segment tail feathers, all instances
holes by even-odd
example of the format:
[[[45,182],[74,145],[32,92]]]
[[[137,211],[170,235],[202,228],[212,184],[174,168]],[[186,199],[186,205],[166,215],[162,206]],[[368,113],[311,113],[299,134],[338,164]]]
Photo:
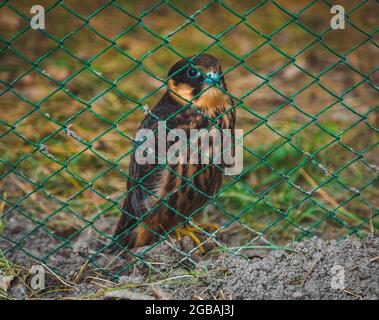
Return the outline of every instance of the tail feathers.
[[[117,250],[115,249],[120,249],[120,246],[126,248],[132,249],[134,246],[136,235],[136,221],[133,217],[132,213],[128,212],[129,207],[128,204],[128,195],[124,202],[122,215],[120,217],[116,228],[113,237],[115,239],[113,244],[108,248],[112,251]]]
[[[125,200],[123,207],[123,212],[118,222],[113,238],[115,239],[112,245],[109,246],[110,252],[113,252],[117,250],[121,250],[120,246],[121,247],[129,249],[140,247],[147,245],[154,241],[156,236],[154,234],[160,230],[151,226],[145,226],[146,221],[143,223],[138,223],[138,214],[135,213],[134,208],[137,207],[132,205],[133,199],[130,199],[130,193]],[[151,228],[157,231],[152,232]]]

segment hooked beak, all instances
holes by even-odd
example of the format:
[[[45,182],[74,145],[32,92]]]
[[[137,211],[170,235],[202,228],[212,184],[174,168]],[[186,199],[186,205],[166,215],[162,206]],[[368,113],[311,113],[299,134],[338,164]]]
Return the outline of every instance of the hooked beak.
[[[211,84],[219,83],[221,78],[219,73],[214,71],[210,71],[212,72],[207,72],[205,75],[204,83]]]

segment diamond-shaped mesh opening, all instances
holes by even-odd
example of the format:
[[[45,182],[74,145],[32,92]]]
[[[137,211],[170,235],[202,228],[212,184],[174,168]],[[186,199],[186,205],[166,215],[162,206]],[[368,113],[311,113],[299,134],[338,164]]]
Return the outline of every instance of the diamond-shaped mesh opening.
[[[33,231],[27,238],[20,242],[20,244],[25,250],[28,254],[38,259],[43,260],[48,256],[54,253],[59,246],[64,246],[65,244],[64,240],[58,239],[61,238],[52,234],[46,229],[40,228]],[[48,237],[50,245],[41,247],[37,246],[33,246],[33,243],[38,243],[38,239],[44,238]],[[59,263],[55,263],[54,266],[57,267],[59,266]],[[52,259],[55,260],[57,259]],[[52,265],[54,264],[49,264]]]
[[[290,175],[289,182],[292,187],[298,190],[306,195],[307,194],[315,194],[316,190],[325,183],[328,183],[328,177],[323,169],[320,165],[315,162],[308,161],[303,163],[302,163],[300,168],[296,168],[295,172]]]
[[[40,145],[38,149],[40,153],[55,161],[59,162],[64,162],[68,160],[86,148],[86,146],[62,130],[50,137],[47,141]]]
[[[38,144],[45,138],[46,138],[60,129],[60,126],[51,121],[46,121],[46,117],[42,114],[36,111],[27,117],[20,121],[17,125],[17,132],[30,141],[34,143]],[[40,127],[39,131],[32,130],[30,129],[34,127]]]
[[[299,173],[292,173],[292,171],[302,164],[306,159],[305,155],[301,152],[288,143],[286,143],[281,146],[273,151],[267,159],[266,162],[268,164],[278,172],[278,174],[286,175],[287,174],[292,174],[296,175]]]
[[[344,55],[367,39],[367,36],[356,29],[349,24],[345,24],[345,29],[339,29],[342,33],[336,32],[333,30],[327,33],[323,37],[323,42],[328,48],[332,50],[332,52],[336,53],[340,55]],[[337,39],[341,39],[341,37],[345,41],[337,41]]]
[[[321,125],[324,128],[330,133],[334,135],[337,135],[353,126],[363,118],[343,105],[338,102],[331,107],[321,113],[317,118],[317,123]],[[352,110],[357,111],[356,108]]]
[[[299,52],[303,51],[305,47],[306,48],[313,44],[315,37],[303,28],[301,25],[295,24],[295,22],[291,22],[290,24],[286,25],[283,29],[279,30],[275,34],[270,42],[273,45],[277,48],[282,51],[286,54],[292,56],[297,56]]]
[[[165,79],[167,76],[168,71],[163,66],[172,61],[174,61],[178,58],[177,54],[176,54],[166,46],[163,46],[156,50],[155,50],[153,54],[145,58],[143,62],[143,65],[146,70],[160,79]]]
[[[334,73],[329,70],[328,72],[324,73],[320,79],[320,82],[326,89],[339,96],[346,92],[349,89],[353,87],[358,83],[360,83],[364,78],[352,70],[344,64],[339,64],[333,68],[337,71]],[[340,74],[344,73],[345,77],[341,80]]]
[[[293,224],[301,226],[302,229],[307,230],[312,230],[312,226],[316,223],[323,220],[328,216],[328,212],[319,206],[315,205],[315,203],[308,199],[304,197],[292,206],[292,207],[288,212],[288,220],[292,222]]]
[[[18,135],[13,132],[7,132],[6,135],[1,137],[0,151],[2,155],[2,159],[10,163],[11,163],[17,160],[22,156],[34,150],[35,147],[23,139]],[[11,150],[8,146],[11,146],[16,144],[17,148]]]
[[[208,33],[212,34],[213,36],[217,36],[221,34],[226,31],[229,27],[233,26],[239,23],[240,18],[224,8],[220,3],[214,3],[209,7],[205,10],[203,10],[200,14],[196,16],[196,25],[203,29]],[[209,15],[212,15],[217,21],[217,23],[214,23],[213,19],[209,19]]]
[[[94,16],[89,20],[92,27],[98,32],[109,39],[113,39],[125,30],[131,28],[136,22],[136,20],[125,13],[116,6],[112,4],[105,8],[99,13]],[[110,20],[108,19],[117,20],[120,22],[116,24],[111,24],[106,22]]]
[[[103,50],[107,48],[110,44],[109,42],[98,35],[93,31],[88,28],[87,26],[81,28],[74,31],[69,37],[65,38],[64,43],[64,48],[66,49],[76,57],[85,61],[95,56]]]
[[[62,205],[55,199],[49,195],[46,194],[46,192],[37,189],[37,186],[25,180],[19,179],[19,188],[27,194],[19,200],[20,206],[25,209],[28,208],[28,216],[33,218],[39,220],[45,219],[56,211],[60,209]]]
[[[375,55],[377,48],[373,43],[368,41],[364,43],[351,53],[347,56],[347,60],[350,65],[357,70],[362,73],[367,74],[372,71],[371,64],[376,70],[378,67],[378,62],[375,63],[374,55]]]
[[[337,56],[325,48],[321,43],[318,42],[313,44],[301,53],[297,58],[296,63],[308,72],[315,76],[319,74],[330,66],[336,63],[340,60]],[[300,60],[300,62],[297,61]]]
[[[275,50],[273,50],[271,46],[267,44],[259,47],[254,48],[254,50],[249,56],[245,58],[245,62],[244,64],[252,70],[259,73],[262,76],[267,76],[279,69],[283,67],[289,62],[288,58],[279,52]]]
[[[93,61],[91,64],[92,68],[100,75],[111,81],[113,81],[120,77],[125,73],[129,71],[135,67],[136,63],[122,52],[119,51],[114,48],[110,48],[95,59]]]
[[[130,56],[136,59],[140,59],[142,57],[148,52],[155,49],[160,46],[162,42],[159,38],[148,31],[140,25],[137,25],[132,28],[127,30],[127,32],[118,37],[116,41],[116,45],[120,47],[123,51],[127,52]],[[138,46],[132,45],[137,42],[141,43]]]
[[[211,44],[216,41],[195,27],[191,24],[172,35],[170,39],[170,46],[174,48],[178,52],[183,55],[190,55],[207,49]]]
[[[327,214],[323,217],[324,218],[311,226],[312,231],[312,235],[313,234],[318,237],[325,240],[330,240],[340,236],[345,233],[350,233],[351,229],[347,227],[342,223],[341,222],[336,220],[333,214]]]
[[[353,152],[362,152],[371,146],[376,144],[374,139],[372,141],[372,135],[375,131],[374,128],[361,121],[352,127],[341,137],[341,141]]]
[[[275,188],[268,192],[265,197],[265,201],[270,204],[270,206],[274,208],[283,213],[288,211],[305,197],[305,194],[290,184],[283,181],[282,183],[278,183]],[[278,178],[278,182],[280,181]]]
[[[46,30],[48,34],[57,39],[61,39],[73,32],[79,28],[83,25],[83,21],[74,15],[69,12],[62,6],[58,5],[51,10],[46,13]],[[70,21],[69,26],[64,26],[63,27],[61,23],[57,23],[59,21]],[[55,23],[50,23],[54,21]]]
[[[169,36],[172,32],[182,26],[186,22],[186,18],[181,14],[167,4],[162,2],[158,7],[156,7],[146,15],[142,19],[142,23],[150,30],[155,34],[161,37],[165,37]],[[170,17],[170,19],[161,19],[166,16]]]
[[[69,124],[69,132],[65,133],[72,138],[80,138],[88,142],[92,141],[97,137],[101,135],[105,134],[105,132],[111,129],[111,125],[107,122],[96,115],[92,113],[90,109],[86,109],[75,117]]]
[[[278,108],[284,105],[288,101],[284,97],[280,95],[267,85],[259,86],[259,85],[251,90],[253,92],[243,99],[246,106],[251,106],[252,110],[257,114],[263,117],[267,116],[273,112]]]
[[[13,50],[4,46],[0,50],[0,57],[1,61],[8,61],[7,65],[2,65],[0,73],[0,80],[1,80],[7,83],[10,83],[15,80],[26,72],[31,68],[31,64],[26,60],[21,57]]]
[[[14,40],[12,42],[12,48],[21,55],[25,58],[31,61],[34,61],[48,53],[52,50],[58,46],[58,43],[39,32],[35,32],[34,30],[30,29],[23,33]]]
[[[69,120],[82,111],[85,107],[84,103],[79,101],[72,97],[65,91],[61,90],[51,95],[45,100],[41,103],[40,108],[41,112],[43,112],[45,116],[53,121],[58,122],[62,124]]]
[[[14,223],[18,222],[17,227],[13,230],[14,232],[12,236],[9,240],[16,242],[16,243],[29,236],[29,234],[33,234],[36,229],[40,227],[39,220],[34,218],[27,215],[24,210],[19,208],[18,210],[12,210],[11,212],[7,212],[7,220]],[[6,246],[2,248],[2,250],[9,249],[18,245],[14,243],[6,242]]]
[[[66,201],[80,191],[85,187],[86,187],[86,183],[85,183],[67,172],[68,171],[62,170],[52,175],[44,184],[44,188],[47,192],[55,197],[61,201]]]
[[[330,174],[334,173],[338,169],[345,164],[352,161],[357,157],[350,150],[346,148],[341,144],[337,142],[333,142],[317,154],[316,160],[318,164],[323,166],[325,170],[325,174],[329,173]]]
[[[328,146],[326,145],[334,140],[334,138],[323,130],[317,125],[312,123],[308,125],[300,131],[293,136],[292,140],[294,144],[302,150],[306,152],[311,153],[317,151],[322,148]],[[308,139],[312,139],[312,144],[309,144]]]
[[[109,160],[114,161],[121,157],[125,152],[125,151],[132,147],[132,141],[126,138],[117,131],[115,130],[111,130],[97,139],[93,144],[93,150],[98,153],[102,156]]]
[[[12,10],[6,6],[2,6],[0,12],[0,37],[6,40],[10,40],[15,34],[21,30],[25,29],[28,25],[28,23],[24,20]]]
[[[298,106],[300,112],[307,114],[305,115],[310,115],[314,116],[318,113],[333,105],[338,102],[337,98],[323,88],[317,83],[314,83],[303,90],[297,93],[293,100],[294,101],[294,105]],[[317,103],[313,102],[317,99]]]
[[[27,177],[31,179],[37,183],[41,183],[53,173],[61,168],[60,164],[48,158],[42,154],[36,152],[29,155],[18,164],[18,172],[20,172]]]
[[[3,191],[2,196],[6,197],[8,201],[14,204],[19,201],[28,196],[29,193],[33,191],[36,187],[29,181],[18,172],[16,172],[13,170],[6,174],[2,179],[1,183],[1,187]],[[13,207],[9,207],[7,210],[12,211],[17,209]],[[15,183],[11,184],[13,180]],[[6,191],[7,195],[4,194]]]
[[[223,34],[220,39],[220,43],[226,48],[233,53],[238,56],[244,56],[249,54],[253,50],[262,44],[266,40],[255,32],[245,24],[238,24],[237,26]]]
[[[374,181],[377,176],[377,171],[371,169],[360,161],[356,161],[348,166],[343,171],[339,173],[339,181],[343,184],[345,184],[352,188],[359,190],[363,188],[369,181]]]
[[[14,87],[14,91],[21,95],[30,102],[36,104],[42,100],[47,96],[55,92],[60,87],[56,83],[49,79],[41,73],[34,70],[21,78],[16,83]]]
[[[376,101],[378,101],[379,93],[377,89],[372,85],[365,82],[358,85],[350,91],[344,96],[344,101],[346,105],[354,110],[359,113],[363,115],[364,113],[372,111],[374,114],[375,110]]]
[[[370,216],[375,214],[375,210],[374,210],[379,204],[378,191],[379,181],[374,181],[371,183],[365,188],[361,191],[360,192],[362,198],[365,199],[365,203],[370,205],[370,210],[368,211],[370,215]],[[374,199],[372,200],[368,201],[370,200],[368,199]]]
[[[372,209],[364,202],[366,202],[364,197],[360,196],[355,198],[351,200],[343,206],[343,207],[345,211],[350,213],[349,218],[354,226],[358,226],[361,224],[365,224],[365,222],[370,220],[371,218],[372,220],[373,213]],[[367,191],[372,192],[371,188],[369,187]],[[366,227],[367,229],[371,226],[367,225]]]
[[[367,162],[369,166],[371,165],[373,169],[374,169],[379,167],[379,159],[376,157],[375,156],[379,150],[379,146],[375,145],[377,146],[374,146],[365,151],[363,155],[363,159]]]
[[[106,197],[108,197],[111,199],[116,199],[121,195],[123,191],[122,191],[125,186],[125,178],[126,178],[125,174],[122,174],[118,168],[114,168],[101,175],[101,179],[96,180],[93,187]]]
[[[39,63],[39,68],[44,71],[46,75],[48,75],[54,79],[61,82],[80,71],[84,66],[76,59],[63,50],[64,49],[59,48],[59,49],[53,51]]]
[[[115,123],[116,121],[124,116],[124,114],[130,112],[137,107],[137,104],[131,100],[128,96],[120,92],[115,90],[111,90],[92,103],[91,110],[103,119],[110,122]],[[132,116],[132,113],[129,115]]]
[[[117,121],[116,126],[117,124],[116,130],[121,134],[128,140],[130,141],[134,138],[133,134],[137,133],[137,127],[133,126],[133,122],[137,122],[142,120],[144,118],[147,108],[150,108],[148,99],[144,104],[145,110],[132,103],[128,103],[125,107],[126,107],[123,114]],[[157,93],[149,99],[157,100]]]
[[[330,27],[330,19],[331,15],[330,10],[330,6],[324,1],[316,1],[310,3],[310,6],[305,6],[298,10],[302,10],[298,20],[300,23],[300,25],[307,29],[312,31],[315,34],[321,34]]]
[[[313,79],[309,76],[303,73],[299,68],[292,66],[286,66],[276,73],[271,77],[270,82],[273,86],[283,94],[287,96],[292,96],[301,91],[312,84]]]
[[[277,131],[280,135],[284,135],[286,137],[290,138],[290,135],[294,134],[298,130],[305,126],[309,119],[301,112],[293,106],[288,103],[281,106],[273,111],[270,115],[268,119],[268,123],[272,129]]]
[[[318,186],[316,191],[314,191],[314,197],[313,199],[317,202],[319,206],[333,212],[340,220],[352,225],[357,219],[352,212],[346,211],[346,209],[342,207],[345,203],[351,201],[355,196],[355,191],[353,191],[344,187],[339,183],[335,180],[327,182],[325,177]],[[333,195],[333,191],[335,194],[337,191],[337,196]]]
[[[92,70],[92,72],[89,70],[83,70],[68,82],[66,85],[67,90],[77,98],[88,103],[90,101],[97,98],[99,96],[106,90],[111,86],[101,78],[101,74],[99,74]]]
[[[127,96],[133,99],[137,100],[139,92],[147,92],[148,94],[160,87],[163,86],[163,83],[152,75],[145,71],[140,68],[136,68],[126,74],[118,83],[118,87],[121,92]],[[144,103],[149,104],[146,100]],[[149,96],[144,98],[150,98]]]
[[[84,150],[73,157],[69,162],[67,166],[71,173],[81,178],[88,182],[96,178],[100,174],[112,168],[112,165],[108,162],[104,160],[92,151],[88,149]],[[95,169],[97,170],[91,170],[91,168]]]
[[[253,97],[251,97],[250,92],[251,92],[259,88],[259,87],[263,82],[263,80],[249,71],[242,65],[234,66],[239,61],[233,61],[233,69],[228,71],[227,77],[230,79],[230,85],[233,91],[234,96],[240,99],[244,98],[246,100],[244,104],[248,107],[254,103]]]
[[[251,27],[267,36],[273,33],[279,29],[289,21],[291,18],[271,2],[261,1],[257,3],[257,8],[251,13],[246,17],[246,21]],[[262,23],[256,18],[261,15],[263,15],[267,18]]]
[[[377,3],[374,1],[368,1],[366,5],[364,6],[358,6],[359,2],[355,5],[359,7],[355,9],[349,16],[350,21],[358,28],[364,31],[364,32],[371,33],[373,32],[375,28],[374,26],[376,22],[375,21],[376,18],[375,13],[377,9]]]
[[[4,124],[8,124],[8,126],[14,124],[18,120],[23,118],[27,114],[33,110],[33,109],[28,103],[23,101],[19,101],[18,97],[9,91],[8,91],[0,95],[1,111],[2,111],[1,115],[7,115],[2,117],[1,119]],[[14,108],[14,104],[18,101],[18,105],[17,109]],[[6,128],[9,130],[9,127]]]
[[[111,203],[105,197],[101,196],[92,190],[90,189],[86,189],[73,196],[69,201],[69,208],[74,212],[80,217],[84,219],[90,220],[92,219],[103,210],[108,207]],[[90,201],[87,200],[90,199]]]
[[[262,124],[250,133],[245,139],[249,139],[249,145],[248,149],[262,156],[272,150],[273,146],[277,146],[285,142],[284,138],[276,133],[269,127],[265,124]],[[264,141],[264,143],[261,142]]]

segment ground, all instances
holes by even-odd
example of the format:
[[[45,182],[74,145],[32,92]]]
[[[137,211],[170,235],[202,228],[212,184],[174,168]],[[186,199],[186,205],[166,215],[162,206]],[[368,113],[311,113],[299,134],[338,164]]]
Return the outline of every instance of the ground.
[[[191,255],[192,241],[186,237],[180,243],[176,241],[163,243],[146,252],[144,256],[147,266],[137,262],[117,279],[109,276],[87,263],[84,256],[97,247],[97,240],[81,237],[73,244],[74,250],[67,248],[59,250],[52,255],[48,262],[59,270],[59,274],[50,269],[46,271],[46,289],[39,292],[33,292],[30,288],[30,267],[39,263],[17,249],[4,258],[0,265],[0,275],[11,277],[6,292],[2,291],[1,296],[6,298],[49,299],[372,299],[377,300],[379,296],[379,237],[371,235],[361,240],[354,236],[338,241],[326,241],[315,237],[307,241],[290,243],[279,250],[275,250],[265,247],[243,250],[238,254],[229,249],[214,248],[202,256],[196,251]],[[41,229],[26,240],[33,244],[33,254],[40,257],[54,249],[57,244],[53,238],[45,235]],[[115,259],[113,255],[101,254],[95,259],[98,265],[107,266],[107,271],[116,271],[131,262],[131,256]],[[344,268],[344,285],[333,290],[332,279],[339,274],[337,268]],[[146,248],[139,248],[133,252],[141,255]],[[184,258],[183,252],[178,251],[179,247],[188,254],[188,259]],[[4,242],[0,242],[0,248],[4,247]],[[23,228],[19,228],[18,232],[23,233]]]

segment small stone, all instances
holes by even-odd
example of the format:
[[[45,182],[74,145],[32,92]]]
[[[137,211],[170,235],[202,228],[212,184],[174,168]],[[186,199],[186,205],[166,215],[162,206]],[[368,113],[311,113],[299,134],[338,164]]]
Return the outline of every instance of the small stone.
[[[303,294],[299,291],[296,291],[292,293],[291,297],[294,299],[301,299],[303,298]]]

